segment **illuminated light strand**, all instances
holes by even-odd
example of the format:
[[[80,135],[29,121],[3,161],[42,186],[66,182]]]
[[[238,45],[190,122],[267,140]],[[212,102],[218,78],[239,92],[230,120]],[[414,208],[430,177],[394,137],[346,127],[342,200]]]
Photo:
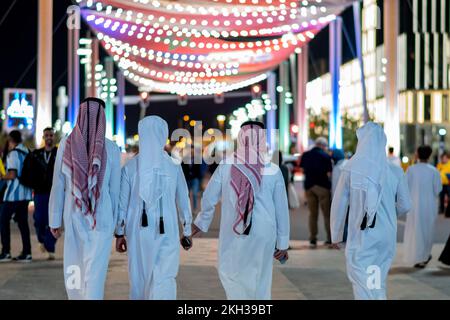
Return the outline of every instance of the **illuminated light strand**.
[[[264,73],[246,80],[241,81],[234,83],[228,83],[224,82],[212,84],[204,84],[200,85],[196,84],[188,84],[184,85],[177,83],[160,83],[156,81],[135,75],[132,73],[127,73],[125,70],[124,74],[129,80],[137,84],[147,91],[153,91],[177,93],[184,93],[188,95],[209,95],[217,93],[218,91],[225,92],[236,90],[262,81],[266,79],[267,75]]]
[[[148,50],[144,48],[130,45],[121,41],[108,36],[103,35],[99,32],[98,38],[106,43],[105,45],[105,49],[113,53],[114,56],[124,55],[127,57],[130,53],[135,56],[138,56],[144,59],[148,59],[150,61],[154,61],[165,64],[175,66],[179,65],[182,61],[188,61],[186,64],[188,68],[203,69],[208,69],[239,68],[239,63],[226,63],[224,67],[220,63],[214,64],[210,64],[207,62],[201,62],[208,58],[204,55],[193,55],[155,51],[151,49]],[[117,40],[117,44],[113,42]],[[188,66],[190,62],[192,65]]]
[[[152,20],[157,20],[156,23],[160,24],[161,22],[163,28],[169,29],[174,26],[163,24],[164,21],[168,21],[172,24],[178,23],[189,26],[181,29],[180,32],[186,34],[192,33],[195,36],[199,37],[202,33],[194,29],[198,22],[196,18],[189,21],[185,18],[181,18],[179,22],[175,17],[156,16],[151,14],[147,16],[147,23],[144,22],[144,26],[149,26]],[[293,23],[270,28],[243,30],[240,32],[246,32],[253,35],[269,35],[275,33],[279,33],[286,31],[296,30],[300,28],[300,24],[304,27],[305,23],[309,25],[307,21],[297,21]],[[141,24],[143,15],[141,12],[137,13],[127,9],[127,14],[125,18],[126,22],[131,22],[133,16],[136,16],[133,21],[137,24]],[[211,36],[218,38],[219,37],[227,37],[234,36],[229,32],[223,32],[227,30],[220,32],[213,30],[211,32]],[[116,18],[120,18],[125,10],[118,8],[114,13],[105,11],[106,15],[113,16]],[[264,23],[260,18],[254,20],[250,19],[246,19],[246,24],[250,26]],[[278,16],[275,10],[271,15],[266,18],[266,22],[272,24],[274,20],[273,16]],[[221,20],[213,20],[213,26],[217,27],[221,24]],[[202,27],[208,26],[208,20],[202,20],[201,23]],[[223,23],[225,27],[230,26],[231,22],[226,19]],[[236,20],[234,24],[239,25],[245,24],[240,20]],[[311,21],[323,20],[327,18],[323,16]],[[291,17],[295,21],[297,18],[297,12],[293,13],[295,15]],[[326,13],[326,7],[322,7],[320,11]],[[287,20],[281,15],[279,20],[282,21]],[[306,17],[304,10],[301,14],[302,17]],[[317,15],[317,9],[313,9],[313,13]],[[240,34],[236,35],[247,36],[244,34]],[[88,17],[88,21],[93,18]],[[99,24],[104,20],[99,20]],[[195,30],[195,33],[190,31]]]
[[[167,38],[164,39],[168,41],[163,42],[163,44],[170,45],[176,45],[180,44],[181,47],[197,48],[202,49],[204,48],[209,49],[216,49],[231,50],[249,48],[272,46],[278,45],[280,40],[285,48],[285,43],[289,42],[293,45],[297,45],[296,41],[300,41],[304,42],[305,40],[301,33],[297,35],[297,40],[295,37],[291,37],[289,33],[287,33],[283,35],[282,34],[281,39],[277,39],[258,41],[252,42],[230,43],[226,43],[218,44],[220,43],[211,44],[213,43],[198,42],[192,41],[183,45],[183,43],[176,40],[171,41]],[[158,36],[154,39],[156,43],[161,42],[161,38],[164,38],[164,36]],[[145,39],[146,41],[150,41],[154,38],[149,35]],[[330,16],[329,18],[330,20],[335,18],[335,16]],[[103,32],[98,32],[99,34],[103,34]]]
[[[210,82],[211,81],[215,82],[217,77],[221,77],[237,75],[238,73],[237,69],[232,70],[227,70],[204,72],[196,72],[196,75],[187,73],[174,73],[163,71],[157,71],[144,66],[135,61],[132,61],[122,56],[118,61],[118,65],[121,69],[130,71],[131,69],[142,74],[145,74],[154,78],[158,78],[163,81],[175,81],[184,83],[184,82],[188,83],[199,82],[199,79],[204,80],[203,78],[210,78]]]

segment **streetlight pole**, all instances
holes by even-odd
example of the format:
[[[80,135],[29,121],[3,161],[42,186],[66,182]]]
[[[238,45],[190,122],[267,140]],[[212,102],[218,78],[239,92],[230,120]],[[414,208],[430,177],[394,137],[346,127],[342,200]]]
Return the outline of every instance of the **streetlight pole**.
[[[41,141],[41,134],[44,128],[51,125],[52,119],[52,56],[53,12],[53,0],[39,0],[38,9],[38,53],[37,76],[37,113],[35,125],[35,141],[36,145],[39,145]]]

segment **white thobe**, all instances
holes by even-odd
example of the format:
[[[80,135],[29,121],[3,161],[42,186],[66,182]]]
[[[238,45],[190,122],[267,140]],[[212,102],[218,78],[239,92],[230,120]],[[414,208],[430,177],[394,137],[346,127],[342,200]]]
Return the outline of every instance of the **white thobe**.
[[[119,216],[116,234],[126,234],[127,243],[130,290],[130,299],[136,299],[171,300],[176,299],[176,278],[179,267],[180,241],[177,211],[181,225],[184,225],[183,235],[190,236],[192,219],[189,196],[186,181],[180,165],[174,163],[166,153],[163,159],[164,172],[168,174],[169,182],[164,190],[161,203],[164,222],[164,234],[160,234],[159,226],[161,213],[159,204],[151,210],[146,208],[148,227],[142,227],[143,200],[139,196],[138,158],[131,159],[122,169]]]
[[[404,260],[406,264],[413,265],[426,261],[430,257],[432,246],[436,220],[438,213],[438,200],[439,194],[442,189],[440,175],[436,168],[426,163],[419,163],[408,168],[407,173],[407,178],[412,201],[412,209],[407,216],[404,237]]]
[[[215,171],[202,197],[201,210],[195,221],[196,226],[206,233],[213,219],[216,204],[221,200],[221,214],[218,257],[218,265],[219,276],[226,293],[227,299],[271,299],[271,291],[274,248],[287,249],[289,245],[289,209],[284,181],[280,169],[276,165],[271,163],[266,165],[262,179],[260,190],[255,196],[251,228],[249,235],[238,235],[232,230],[236,219],[236,196],[230,184],[230,174],[231,164],[221,163]]]
[[[376,222],[374,228],[367,228],[361,231],[361,225],[364,214],[364,204],[357,201],[352,201],[352,191],[350,187],[350,172],[343,170],[334,195],[331,208],[331,223],[332,243],[338,243],[342,242],[347,211],[349,207],[348,232],[345,253],[346,257],[347,275],[353,286],[354,299],[386,299],[386,283],[389,270],[396,252],[397,216],[405,214],[411,209],[411,201],[405,175],[402,169],[392,164],[389,164],[385,179],[381,200],[376,217]]]
[[[64,274],[66,291],[69,299],[103,299],[105,282],[115,226],[117,220],[120,188],[120,151],[117,145],[108,139],[105,140],[105,145],[107,158],[103,183],[96,211],[96,226],[92,230],[92,224],[81,212],[76,205],[72,193],[72,182],[68,180],[61,170],[66,139],[62,139],[58,150],[55,163],[52,187],[49,204],[49,227],[54,228],[61,228],[64,219]]]
[[[343,159],[333,166],[332,175],[332,185],[331,194],[334,195],[342,170],[348,160],[344,159]]]

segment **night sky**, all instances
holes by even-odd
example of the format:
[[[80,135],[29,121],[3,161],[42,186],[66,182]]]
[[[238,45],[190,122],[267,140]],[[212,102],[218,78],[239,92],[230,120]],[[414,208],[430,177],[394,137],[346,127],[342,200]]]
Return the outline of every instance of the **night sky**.
[[[36,62],[37,50],[37,20],[38,0],[2,0],[0,4],[0,37],[2,44],[0,51],[0,60],[1,64],[0,75],[0,100],[3,108],[3,89],[12,87],[23,88],[36,88],[36,78],[37,66]],[[216,105],[212,99],[189,101],[187,106],[178,106],[176,102],[154,104],[147,109],[148,114],[158,114],[167,120],[171,129],[175,128],[184,114],[188,114],[193,119],[202,120],[205,128],[217,126],[216,114],[229,114],[235,109],[246,104],[251,98],[246,99],[225,99],[225,103]],[[57,115],[55,102],[58,86],[67,86],[67,30],[65,20],[67,7],[73,3],[69,0],[54,0],[53,26],[54,30],[53,41],[53,83],[54,119]],[[328,69],[328,28],[325,28],[310,44],[310,58],[309,74],[312,79]],[[139,106],[127,106],[126,113],[127,119],[126,123],[127,135],[133,135],[137,130],[137,124],[139,116]],[[354,47],[353,22],[352,12],[349,8],[343,13],[344,23]],[[353,55],[345,36],[343,39],[344,61],[351,59]],[[137,94],[137,89],[127,82],[126,95]],[[88,29],[84,23],[80,35],[84,36]]]

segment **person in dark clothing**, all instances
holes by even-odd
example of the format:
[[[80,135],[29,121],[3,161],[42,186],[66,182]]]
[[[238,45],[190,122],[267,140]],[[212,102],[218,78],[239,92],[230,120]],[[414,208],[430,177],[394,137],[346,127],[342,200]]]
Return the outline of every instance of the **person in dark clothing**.
[[[441,254],[439,258],[439,261],[448,266],[450,266],[450,235],[449,237],[444,248],[442,253]]]
[[[52,234],[49,228],[48,213],[48,208],[49,200],[52,184],[53,173],[57,150],[55,146],[55,136],[53,128],[46,128],[43,132],[43,139],[45,143],[45,147],[35,150],[32,154],[34,174],[33,181],[36,183],[33,185],[35,210],[34,215],[34,224],[41,251],[44,253],[47,252],[49,261],[54,259],[56,239]]]
[[[182,168],[188,187],[190,194],[192,191],[193,199],[193,210],[195,211],[198,206],[198,195],[200,190],[200,186],[202,178],[201,164],[194,163],[194,149],[192,148],[189,156],[185,158],[182,164]]]
[[[286,193],[288,190],[288,185],[291,181],[290,180],[290,174],[289,169],[286,164],[283,163],[283,156],[281,151],[278,151],[278,154],[274,153],[272,161],[273,162],[278,165],[283,176],[284,184],[285,182]],[[276,155],[278,155],[278,159],[275,158]]]
[[[330,156],[326,153],[327,145],[327,140],[321,137],[316,140],[314,148],[306,152],[302,156],[300,166],[304,174],[304,183],[305,193],[310,213],[309,219],[310,245],[311,248],[317,248],[317,243],[318,223],[319,205],[323,214],[326,233],[327,235],[326,244],[331,247],[330,215],[331,199],[331,183],[332,161]]]

